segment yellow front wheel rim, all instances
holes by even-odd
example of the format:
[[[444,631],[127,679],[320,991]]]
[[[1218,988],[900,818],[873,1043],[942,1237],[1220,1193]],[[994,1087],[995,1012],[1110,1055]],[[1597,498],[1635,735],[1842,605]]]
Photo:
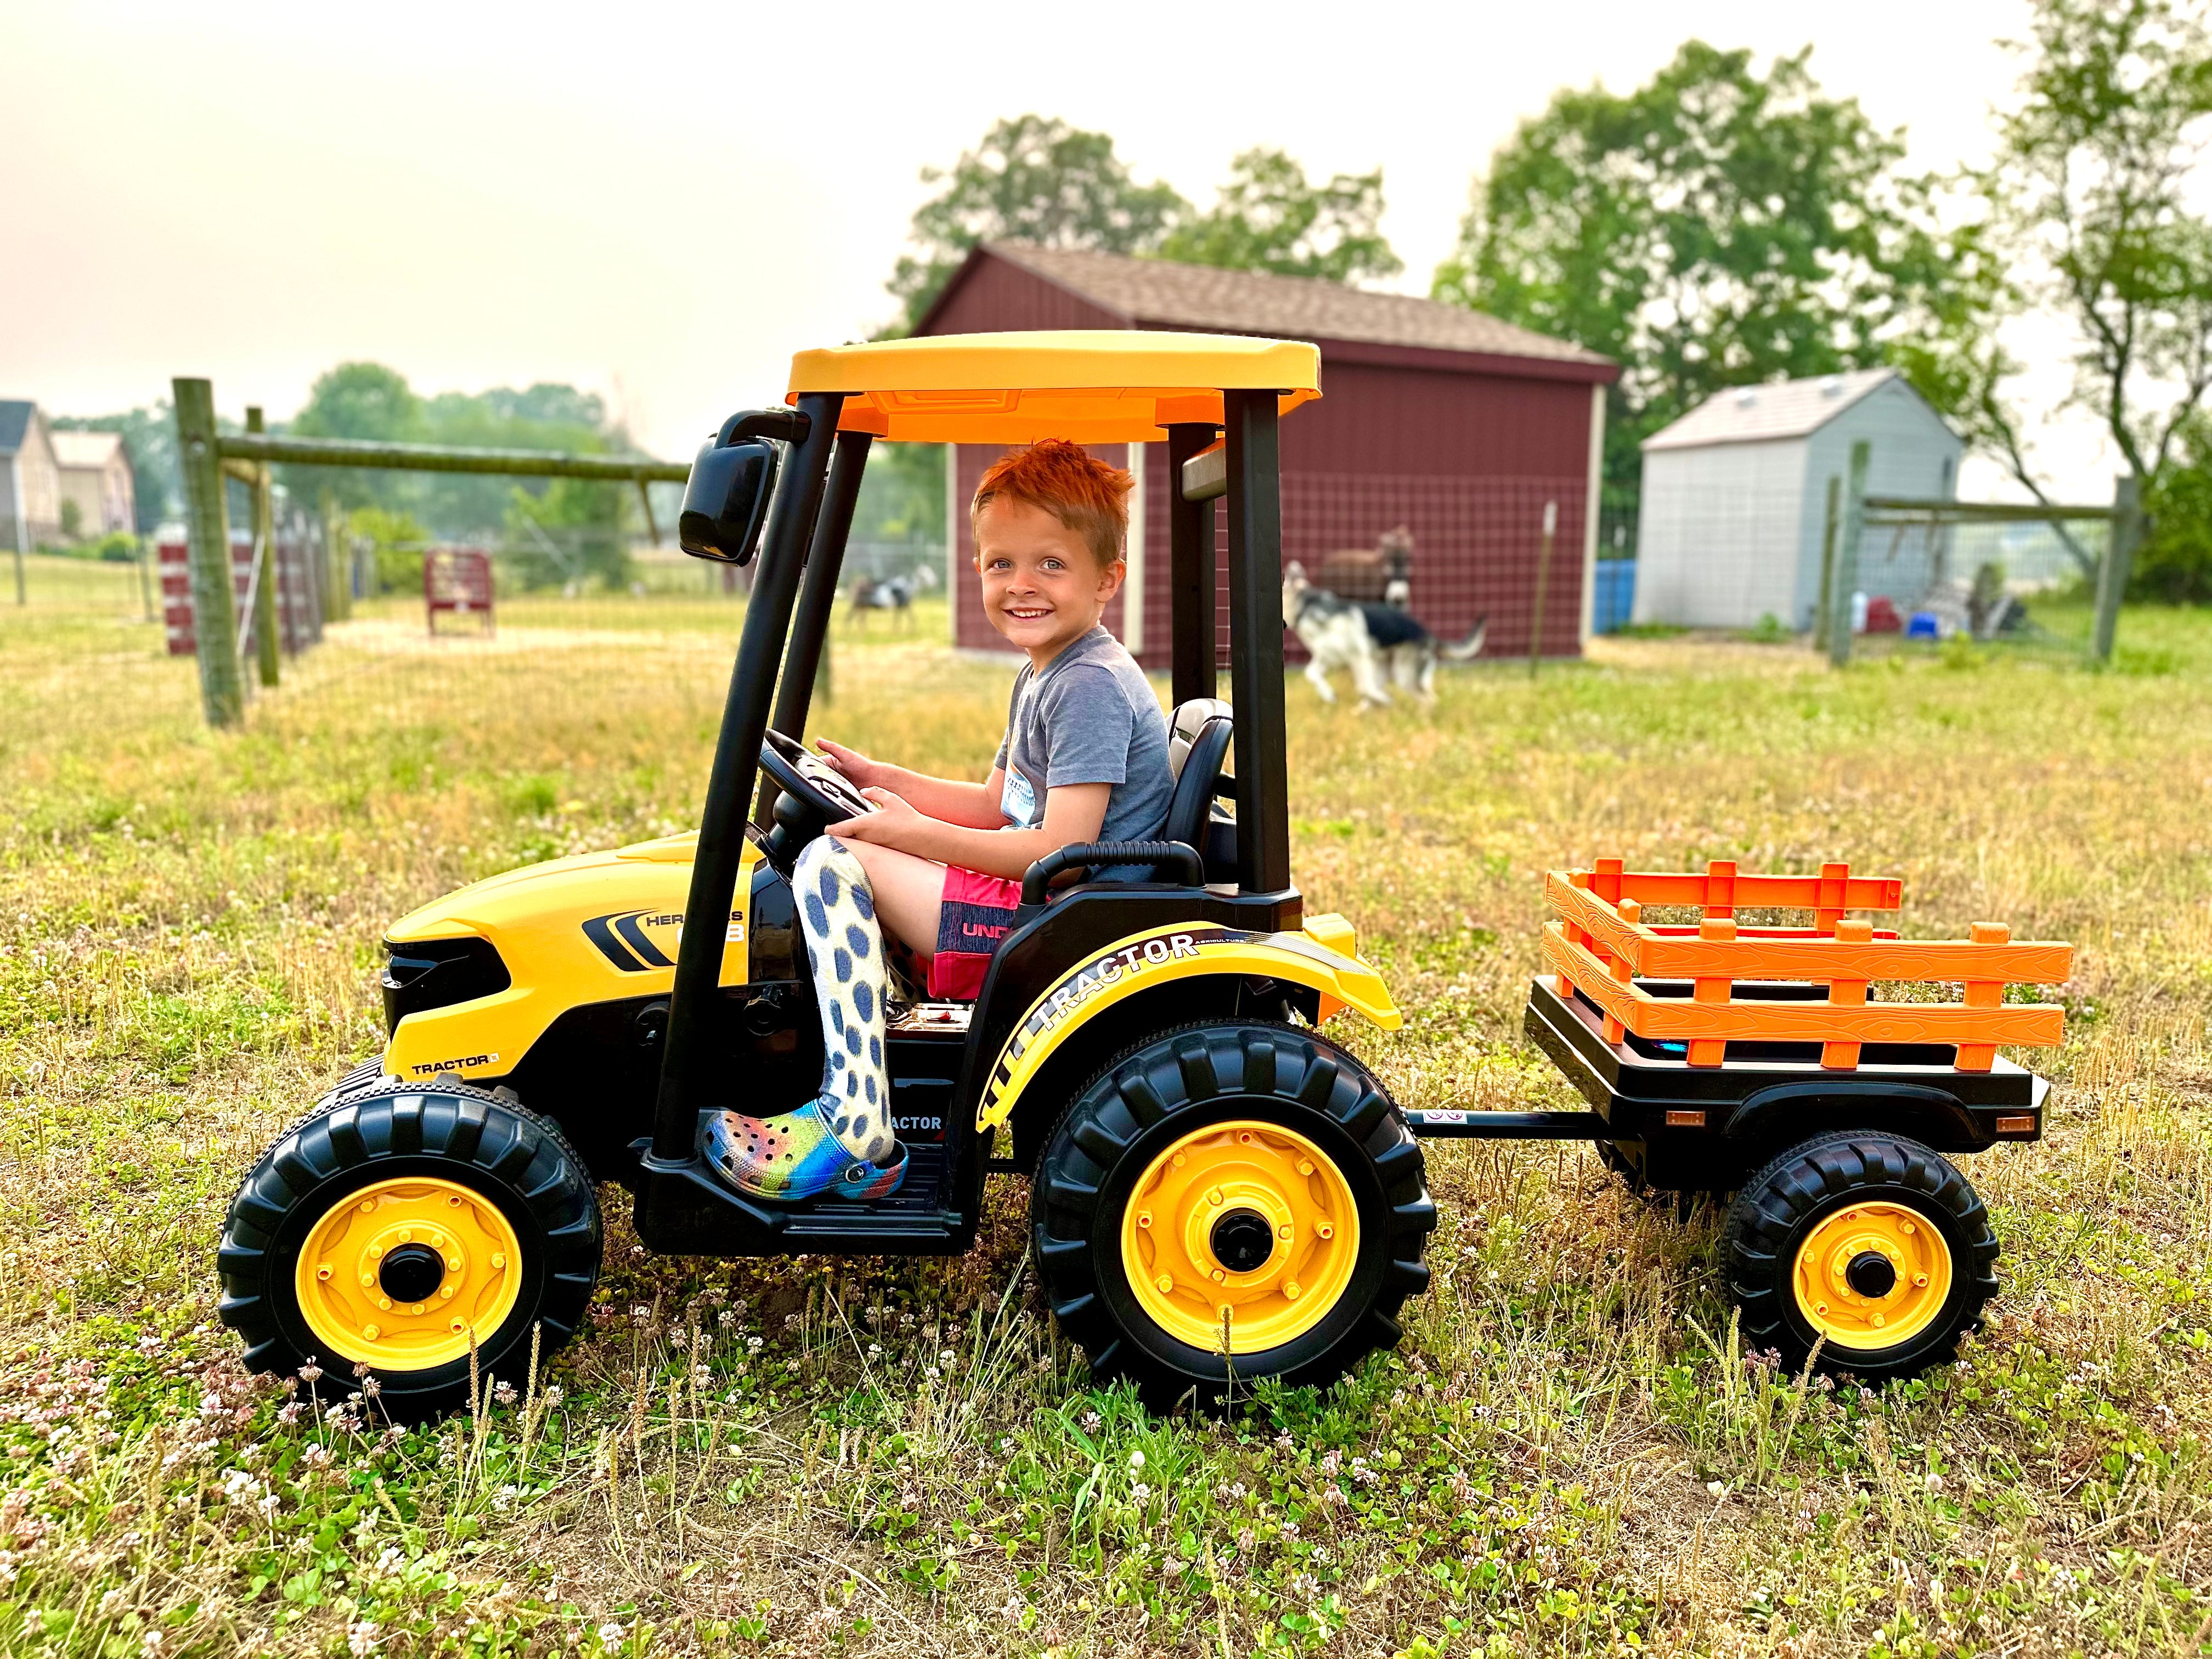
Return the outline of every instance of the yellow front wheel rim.
[[[1832,1350],[1872,1352],[1895,1346],[1925,1330],[1939,1316],[1949,1297],[1954,1273],[1950,1249],[1935,1220],[1911,1205],[1886,1200],[1849,1204],[1819,1223],[1799,1248],[1793,1265],[1792,1288],[1800,1314]]]
[[[1352,1278],[1359,1247],[1359,1219],[1350,1187],[1337,1164],[1306,1137],[1272,1123],[1234,1120],[1183,1135],[1154,1158],[1134,1188],[1122,1213],[1121,1243],[1124,1270],[1138,1305],[1170,1335],[1190,1346],[1217,1352],[1252,1353],[1279,1346],[1314,1328],[1340,1302]]]
[[[405,1176],[371,1182],[332,1205],[315,1223],[303,1243],[295,1279],[304,1322],[329,1353],[390,1374],[426,1370],[462,1358],[499,1330],[516,1305],[520,1292],[521,1256],[519,1238],[505,1215],[483,1194],[451,1181]]]

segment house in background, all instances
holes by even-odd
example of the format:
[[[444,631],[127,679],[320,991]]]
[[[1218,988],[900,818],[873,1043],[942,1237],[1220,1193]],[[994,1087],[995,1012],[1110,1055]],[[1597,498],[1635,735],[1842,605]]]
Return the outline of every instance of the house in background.
[[[1810,627],[1819,602],[1830,479],[1847,481],[1853,444],[1869,442],[1869,495],[1952,500],[1964,444],[1934,409],[1890,368],[1732,389],[1720,393],[1644,441],[1633,620],[1698,627],[1748,628],[1770,617],[1794,629]],[[1861,544],[1857,587],[1908,611],[1945,571],[1948,532],[1916,529],[1901,535],[1869,534]]]
[[[93,538],[116,532],[133,532],[136,526],[133,475],[119,433],[54,430],[49,435],[58,469],[62,501],[77,504],[76,527],[78,535]]]
[[[0,399],[0,547],[16,554],[29,552],[42,543],[58,541],[61,535],[61,489],[52,434],[44,416],[32,401]]]
[[[1322,398],[1286,418],[1280,429],[1282,556],[1317,574],[1328,553],[1376,547],[1382,536],[1402,526],[1413,534],[1412,611],[1437,635],[1456,638],[1488,617],[1487,655],[1525,656],[1530,646],[1546,505],[1555,503],[1557,525],[1545,586],[1542,648],[1546,655],[1576,655],[1588,636],[1605,387],[1620,372],[1604,357],[1455,306],[1318,281],[1007,242],[975,247],[915,331],[921,335],[1041,330],[1147,329],[1241,334],[1312,341],[1321,350]],[[1125,596],[1105,619],[1146,667],[1166,666],[1170,643],[1168,468],[1165,442],[1093,447],[1103,458],[1137,471]],[[1006,648],[982,612],[972,573],[973,540],[965,506],[998,449],[969,445],[951,449],[948,539],[954,642],[963,647]]]

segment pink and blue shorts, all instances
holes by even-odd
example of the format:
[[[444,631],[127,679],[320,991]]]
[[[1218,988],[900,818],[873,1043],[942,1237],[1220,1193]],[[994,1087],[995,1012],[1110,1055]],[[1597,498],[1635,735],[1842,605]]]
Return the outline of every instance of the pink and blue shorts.
[[[927,993],[933,1000],[972,1000],[978,995],[990,960],[1011,930],[1020,902],[1020,882],[947,866],[942,889],[939,931],[928,975]]]

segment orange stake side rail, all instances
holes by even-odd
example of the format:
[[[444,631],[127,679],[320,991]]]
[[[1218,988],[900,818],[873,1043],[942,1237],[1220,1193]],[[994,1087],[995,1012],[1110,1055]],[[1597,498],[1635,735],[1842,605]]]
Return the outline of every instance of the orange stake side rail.
[[[1865,1042],[1954,1045],[1958,1070],[1990,1071],[1997,1045],[2053,1046],[2063,1036],[2063,1011],[2054,1006],[2003,1003],[2008,983],[2063,983],[2071,974],[2072,945],[2051,942],[2012,943],[2003,924],[1975,923],[1971,940],[1911,941],[1844,915],[1845,909],[1897,909],[1902,900],[1899,880],[1850,877],[1844,864],[1825,865],[1819,877],[1741,875],[1732,862],[1715,861],[1705,874],[1629,872],[1619,860],[1599,860],[1594,870],[1548,872],[1546,898],[1560,919],[1547,926],[1542,951],[1565,999],[1578,987],[1605,1012],[1605,1038],[1618,1043],[1627,1031],[1650,1041],[1684,1041],[1691,1066],[1719,1066],[1729,1040],[1821,1042],[1824,1067],[1855,1070]],[[1963,1002],[1868,1004],[1867,989],[1873,981],[1955,981],[1965,986]],[[1735,981],[1805,981],[1829,986],[1826,1002],[1735,1000]],[[1733,911],[1745,906],[1811,909],[1814,923],[1808,927],[1738,927]],[[1697,928],[1645,925],[1640,915],[1644,903],[1698,906],[1705,915]],[[1638,977],[1691,981],[1692,998],[1656,996],[1633,982]]]

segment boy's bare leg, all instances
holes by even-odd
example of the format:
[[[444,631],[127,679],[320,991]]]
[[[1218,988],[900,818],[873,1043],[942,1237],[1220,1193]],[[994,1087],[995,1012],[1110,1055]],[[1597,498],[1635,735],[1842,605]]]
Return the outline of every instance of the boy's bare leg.
[[[884,932],[895,937],[919,958],[925,973],[936,949],[945,868],[944,865],[895,848],[855,841],[841,842],[860,862],[868,875],[878,917]]]

